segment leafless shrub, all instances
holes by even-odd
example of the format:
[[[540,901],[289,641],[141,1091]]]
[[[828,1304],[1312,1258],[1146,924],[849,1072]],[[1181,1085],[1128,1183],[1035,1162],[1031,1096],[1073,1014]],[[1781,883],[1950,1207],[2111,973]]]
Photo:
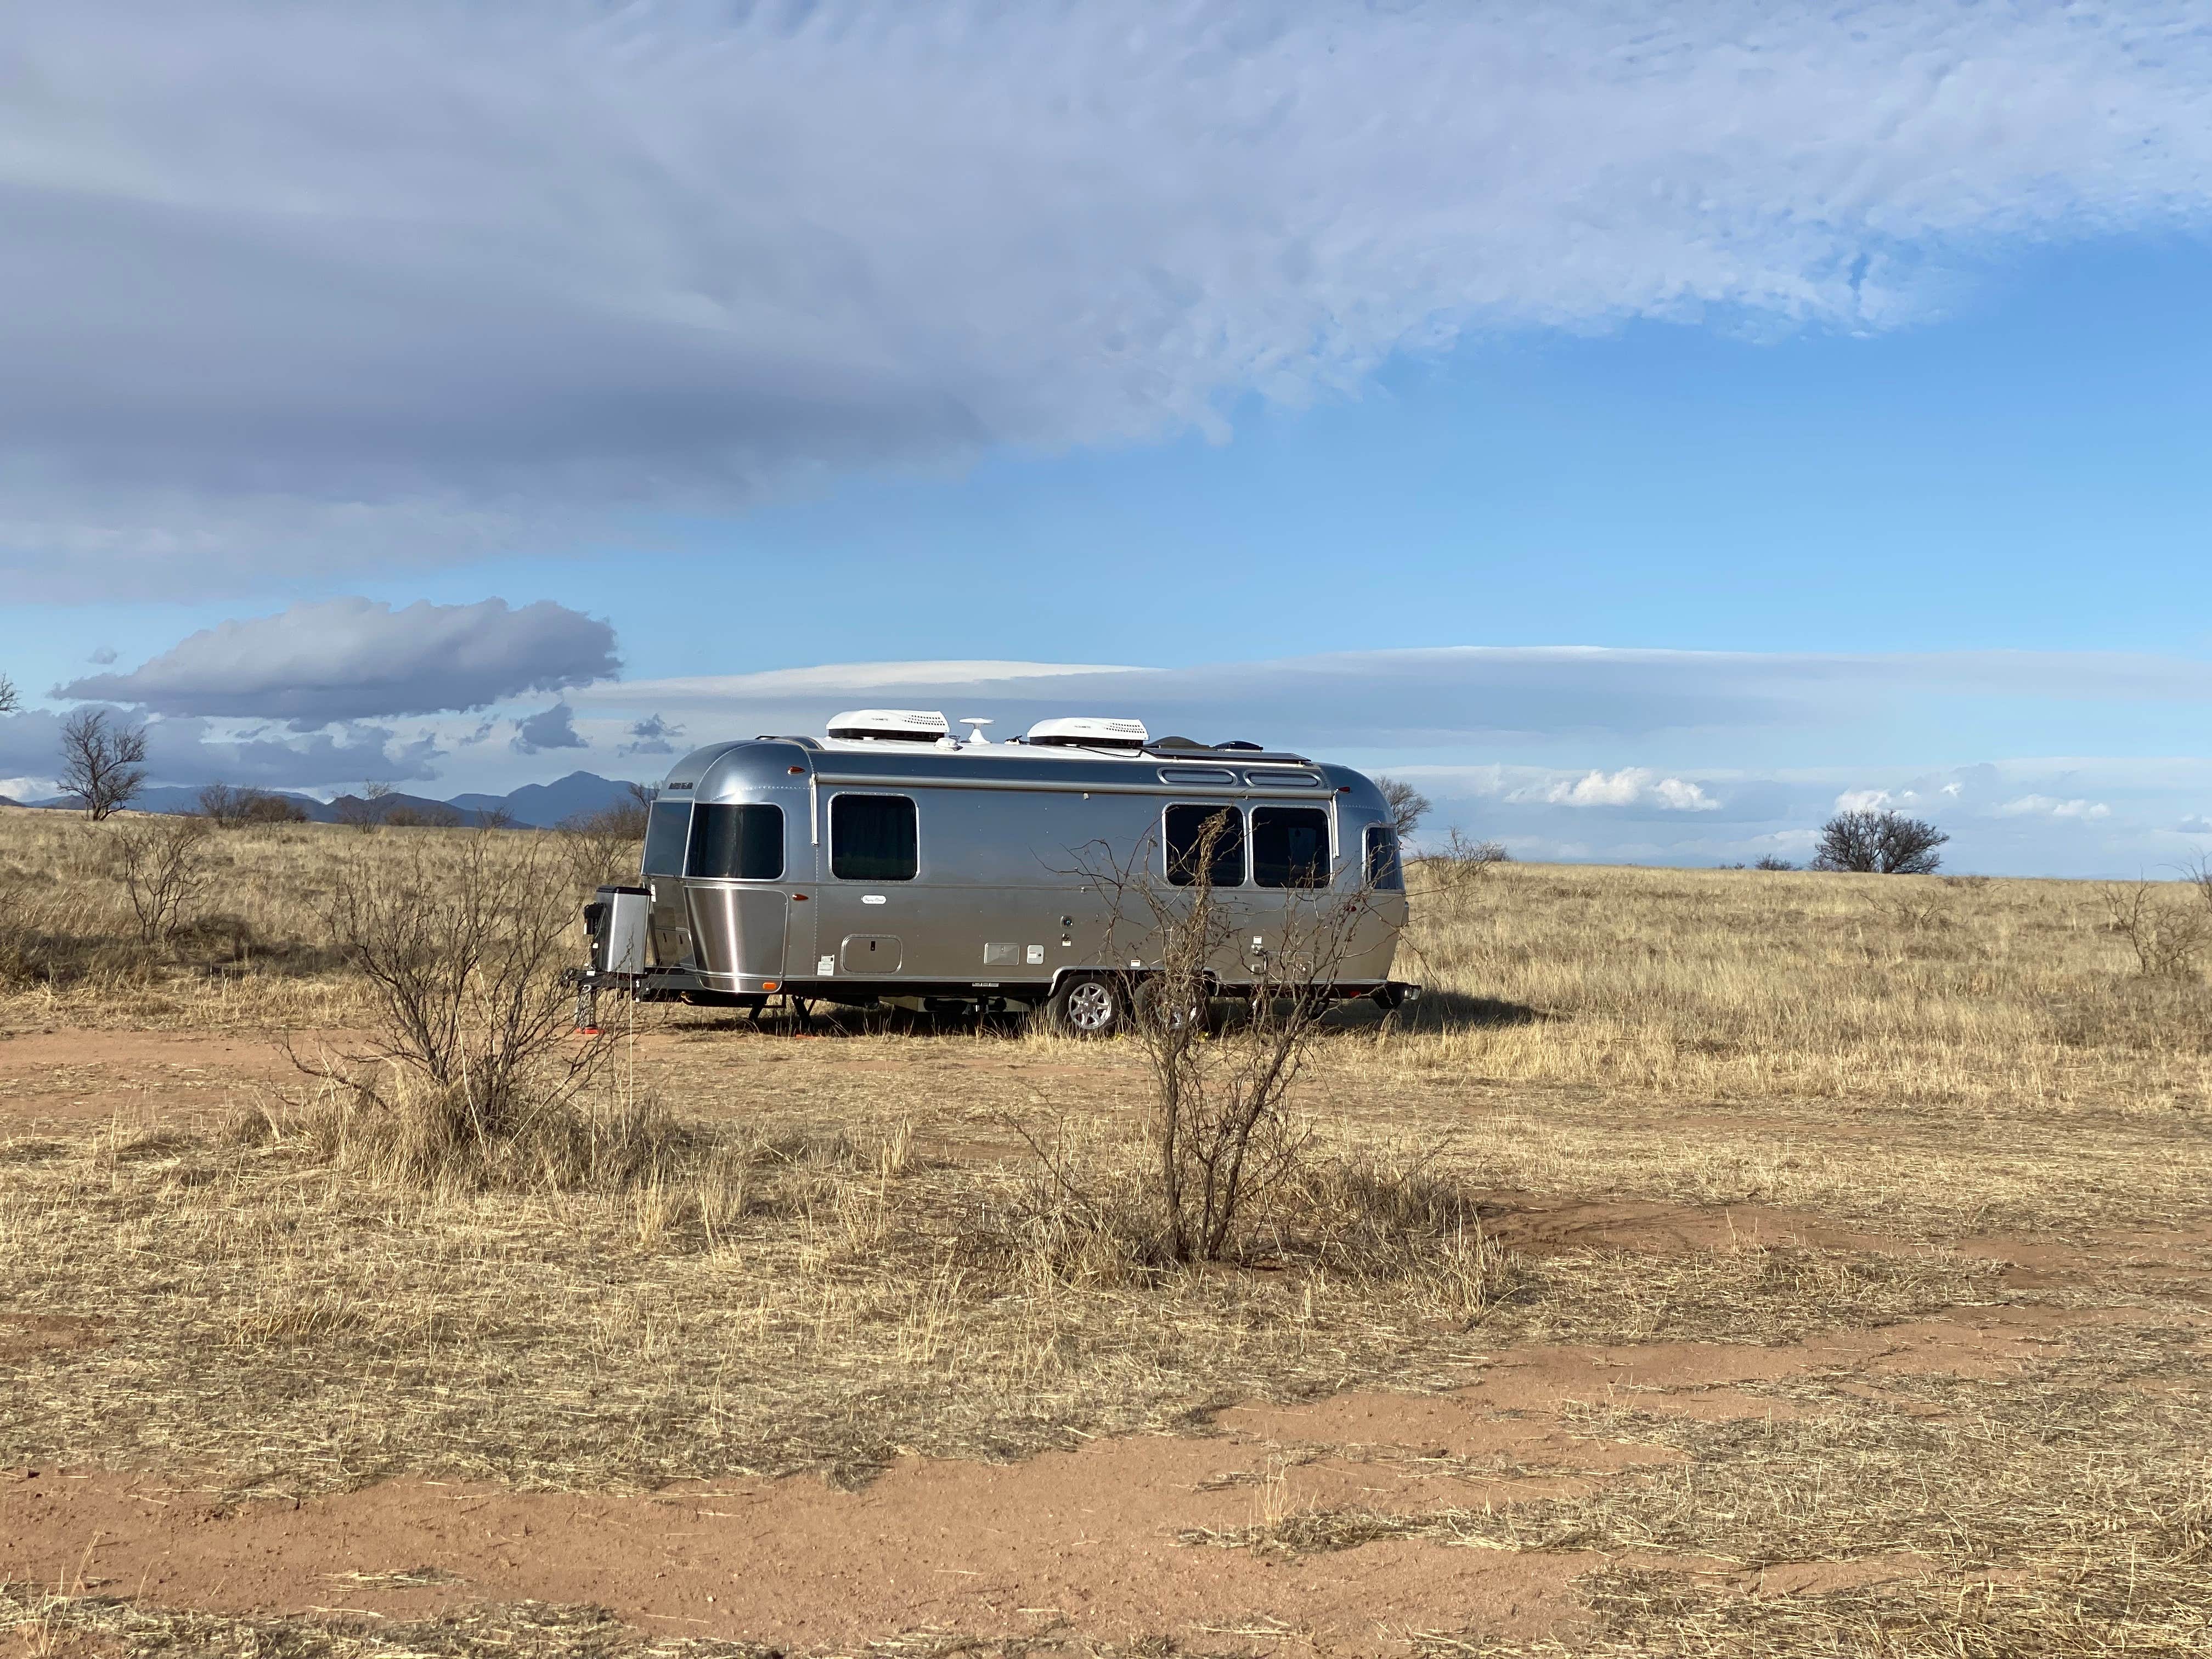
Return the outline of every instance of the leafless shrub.
[[[2161,895],[2162,883],[2111,884],[2100,890],[2110,931],[2123,937],[2135,954],[2139,974],[2152,977],[2185,976],[2195,972],[2199,957],[2212,938],[2212,903],[2175,902]],[[2211,890],[2201,884],[2198,891]]]
[[[1750,867],[1754,870],[1766,872],[1793,872],[1798,867],[1793,862],[1773,854],[1765,854],[1753,862]]]
[[[300,801],[289,796],[272,793],[258,793],[247,805],[246,815],[248,824],[258,824],[307,823],[312,820],[307,808]]]
[[[1815,871],[1892,874],[1933,874],[1942,862],[1936,850],[1951,838],[1931,823],[1890,811],[1856,811],[1838,813],[1823,825],[1810,867]]]
[[[559,843],[574,888],[586,892],[636,875],[647,823],[647,808],[633,798],[603,808],[595,812],[574,814],[559,826]]]
[[[1455,828],[1449,831],[1441,848],[1424,855],[1413,867],[1418,878],[1408,884],[1414,896],[1439,901],[1455,909],[1475,896],[1492,868],[1512,860],[1504,844],[1492,841],[1474,841]]]
[[[1953,926],[1954,919],[1951,906],[1941,890],[1922,893],[1917,890],[1881,907],[1895,925],[1902,930],[1919,934],[1946,929]]]
[[[1096,859],[1085,870],[1109,896],[1109,957],[1146,960],[1148,968],[1126,986],[1151,1079],[1151,1170],[1145,1184],[1143,1211],[1158,1257],[1177,1264],[1234,1256],[1246,1244],[1255,1212],[1293,1175],[1310,1137],[1288,1110],[1292,1090],[1328,1004],[1328,990],[1363,934],[1376,923],[1371,894],[1364,887],[1346,895],[1323,885],[1283,890],[1288,916],[1276,948],[1254,957],[1239,951],[1240,920],[1220,903],[1212,879],[1218,845],[1231,827],[1226,811],[1206,823],[1191,854],[1176,861],[1177,882],[1155,872],[1150,841],[1123,863]],[[1216,1035],[1208,1014],[1223,964],[1243,957],[1237,973],[1250,979],[1249,1012]]]
[[[16,712],[21,707],[20,693],[11,679],[4,674],[0,674],[0,715],[10,714]]]
[[[97,822],[106,818],[134,799],[143,787],[147,738],[144,728],[111,723],[107,711],[87,708],[70,716],[62,729],[62,791],[81,802],[88,817]]]
[[[370,1104],[415,1124],[417,1140],[439,1156],[477,1155],[526,1134],[563,1106],[585,1073],[589,1049],[561,1054],[572,1033],[562,975],[575,911],[569,891],[555,878],[546,842],[478,831],[457,848],[415,846],[397,860],[354,857],[338,872],[325,921],[337,945],[375,989],[377,1014],[370,1053],[345,1067],[309,1067],[339,1079]]]
[[[209,818],[188,814],[157,814],[112,820],[110,831],[119,871],[143,944],[150,948],[168,945],[187,924],[209,879],[206,842],[211,828]]]
[[[450,829],[461,827],[465,819],[459,811],[440,803],[416,804],[400,803],[382,812],[380,822],[386,827],[408,829],[419,828]],[[483,828],[501,828],[503,824],[486,823]]]
[[[200,790],[197,803],[199,814],[220,829],[235,829],[255,824],[307,822],[309,814],[299,802],[286,796],[249,787],[240,787],[216,781]]]

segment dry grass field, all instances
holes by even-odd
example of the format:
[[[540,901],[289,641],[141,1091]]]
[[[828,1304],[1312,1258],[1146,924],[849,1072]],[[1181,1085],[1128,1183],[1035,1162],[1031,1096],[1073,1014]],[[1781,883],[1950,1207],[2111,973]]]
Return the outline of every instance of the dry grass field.
[[[0,1652],[288,1655],[732,1653],[1998,1655],[2212,1653],[2212,994],[2197,969],[2146,976],[2096,888],[2078,884],[1510,866],[1425,886],[1398,971],[1431,988],[1414,1011],[1333,1015],[1296,1097],[1313,1146],[1237,1261],[1169,1271],[1121,1251],[1044,1171],[1037,1146],[1112,1198],[1141,1181],[1149,1075],[1133,1042],[1085,1045],[1009,1029],[757,1026],[704,1009],[638,1008],[581,1060],[562,1128],[498,1163],[411,1164],[348,1090],[298,1068],[361,1053],[377,1006],[331,941],[322,912],[349,860],[434,881],[469,832],[265,826],[210,840],[211,882],[173,942],[145,945],[100,830],[58,814],[0,811]]]

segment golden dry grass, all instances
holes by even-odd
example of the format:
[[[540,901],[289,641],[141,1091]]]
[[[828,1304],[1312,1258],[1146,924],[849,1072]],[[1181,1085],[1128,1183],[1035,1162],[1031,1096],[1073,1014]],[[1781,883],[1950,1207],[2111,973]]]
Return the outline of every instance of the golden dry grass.
[[[1082,1143],[1103,1183],[1124,1179],[1139,1136],[1142,1068],[1126,1048],[1005,1034],[850,1035],[802,1044],[696,1010],[642,1009],[584,1105],[607,1126],[657,1111],[676,1125],[622,1181],[404,1182],[345,1114],[302,1087],[236,1122],[143,1119],[0,1137],[0,1313],[89,1322],[92,1346],[33,1354],[0,1373],[0,1459],[169,1469],[252,1492],[326,1490],[411,1469],[557,1487],[647,1486],[682,1476],[813,1468],[853,1481],[902,1451],[1003,1458],[1108,1431],[1185,1426],[1219,1404],[1360,1387],[1448,1388],[1513,1344],[1553,1340],[1778,1342],[1962,1304],[2044,1303],[2100,1315],[2017,1377],[1800,1376],[1765,1387],[1802,1419],[1638,1425],[1686,1456],[1681,1470],[1490,1514],[1310,1516],[1213,1543],[1297,1551],[1410,1533],[1455,1547],[1636,1551],[1583,1584],[1595,1626],[1574,1650],[1741,1655],[2210,1652],[2212,1404],[2203,1370],[2212,1278],[2212,1001],[2199,978],[2143,979],[2088,888],[2057,884],[1508,866],[1450,898],[1423,900],[1401,971],[1433,990],[1410,1018],[1350,1010],[1320,1047],[1302,1099],[1322,1146],[1316,1206],[1285,1221],[1280,1260],[1238,1271],[1148,1277],[1067,1223],[1016,1132]],[[0,1026],[313,1030],[359,1026],[370,1006],[315,933],[333,861],[453,833],[282,826],[219,837],[232,949],[150,962],[131,949],[95,842],[60,815],[0,811],[0,886],[23,896]],[[0,1624],[216,1650],[580,1652],[628,1639],[587,1619],[526,1609],[410,1632],[199,1618],[16,1590]],[[1510,1212],[1516,1194],[1655,1206],[1763,1206],[1838,1230],[1828,1248],[1775,1244],[1751,1210],[1736,1236],[1666,1248],[1510,1247],[1465,1228],[1379,1221],[1346,1170],[1382,1170],[1382,1190],[1431,1180]],[[1929,1565],[1906,1580],[1760,1599],[1713,1579],[1712,1565],[1860,1560],[1904,1550]],[[2076,1254],[2040,1286],[1943,1243],[1990,1232]],[[1424,1632],[1420,1651],[1505,1652],[1476,1633]]]

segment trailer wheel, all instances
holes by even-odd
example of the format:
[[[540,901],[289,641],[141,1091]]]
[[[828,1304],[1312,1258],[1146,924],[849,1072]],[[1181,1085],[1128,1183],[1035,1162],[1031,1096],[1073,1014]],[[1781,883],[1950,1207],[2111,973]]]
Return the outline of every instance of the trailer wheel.
[[[1187,1006],[1179,1009],[1170,1007],[1161,979],[1155,977],[1146,979],[1137,988],[1134,997],[1134,1017],[1149,1027],[1158,1026],[1175,1032],[1193,1027],[1211,1036],[1221,1027],[1213,1001],[1202,993],[1192,996]]]
[[[1076,975],[1062,980],[1044,1006],[1048,1028],[1057,1034],[1085,1038],[1099,1038],[1117,1035],[1125,1023],[1126,1009],[1119,988],[1111,980],[1097,975]]]

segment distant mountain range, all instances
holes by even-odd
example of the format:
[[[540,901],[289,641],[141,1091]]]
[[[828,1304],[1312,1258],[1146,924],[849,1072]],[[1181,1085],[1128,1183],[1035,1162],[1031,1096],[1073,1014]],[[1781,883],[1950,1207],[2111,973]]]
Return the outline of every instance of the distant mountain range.
[[[477,822],[483,815],[502,812],[519,827],[551,828],[579,815],[587,815],[632,799],[629,783],[578,770],[550,784],[529,784],[502,796],[469,792],[444,801],[396,792],[380,798],[374,805],[378,817],[402,811],[434,820],[448,813],[458,814],[462,823]],[[198,810],[199,787],[171,786],[146,788],[131,804],[136,810],[160,812],[186,812]],[[344,795],[328,804],[289,792],[266,791],[298,805],[313,822],[337,822],[344,803],[360,799]],[[0,804],[61,809],[73,809],[76,803],[64,797],[19,803],[0,796]]]

